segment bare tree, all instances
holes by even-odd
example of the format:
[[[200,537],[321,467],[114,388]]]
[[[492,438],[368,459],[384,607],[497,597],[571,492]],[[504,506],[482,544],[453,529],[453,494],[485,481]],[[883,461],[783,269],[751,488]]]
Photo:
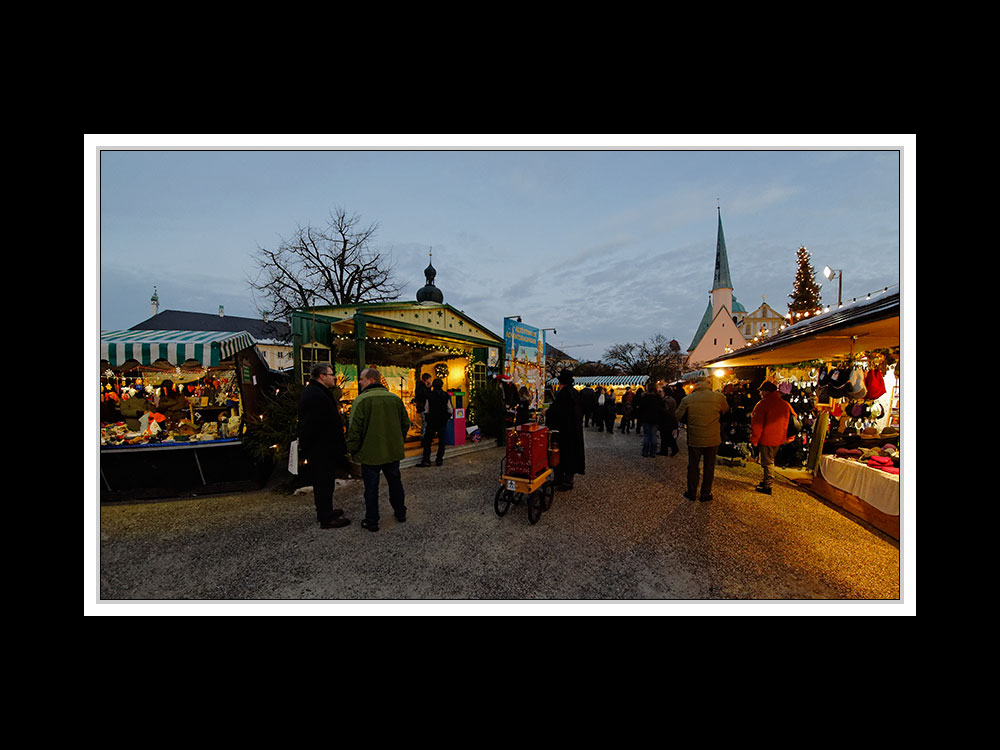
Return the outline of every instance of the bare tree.
[[[608,348],[603,357],[604,361],[616,368],[626,375],[635,375],[648,374],[645,368],[645,362],[642,356],[642,346],[627,342],[623,344],[615,344]]]
[[[628,343],[612,345],[604,354],[604,360],[626,375],[648,375],[654,380],[673,380],[678,378],[682,372],[683,357],[680,351],[680,345],[674,340],[667,340],[663,334],[656,334],[649,339],[639,344]]]
[[[683,365],[683,357],[680,351],[680,346],[676,340],[667,340],[663,334],[655,334],[649,341],[643,342],[640,348],[640,358],[645,361],[648,373],[653,379],[671,381],[680,377]]]
[[[376,222],[363,227],[358,214],[348,215],[344,209],[338,207],[332,211],[325,227],[299,227],[291,238],[285,239],[273,250],[259,247],[254,257],[257,267],[256,277],[247,281],[255,295],[255,302],[261,315],[273,319],[287,320],[294,309],[321,305],[342,305],[366,302],[380,302],[398,299],[402,287],[394,279],[395,267],[390,258],[372,245],[378,226]]]

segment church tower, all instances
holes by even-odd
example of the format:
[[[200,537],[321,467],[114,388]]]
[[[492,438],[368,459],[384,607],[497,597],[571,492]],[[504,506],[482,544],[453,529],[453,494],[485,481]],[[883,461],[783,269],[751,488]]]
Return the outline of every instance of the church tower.
[[[443,294],[441,290],[435,286],[434,281],[436,274],[436,270],[433,266],[430,259],[428,266],[425,270],[425,286],[418,290],[416,294],[416,302],[426,302],[443,303]],[[432,258],[432,252],[429,252],[429,257]]]
[[[733,289],[725,240],[721,218],[721,208],[719,206],[715,268],[713,286],[711,293],[712,297],[713,317],[723,309],[733,311]]]
[[[746,340],[739,325],[746,313],[745,309],[736,299],[733,293],[734,289],[729,266],[728,254],[721,219],[721,208],[719,206],[715,264],[712,288],[705,312],[691,344],[688,348],[690,364],[700,363],[745,346]]]

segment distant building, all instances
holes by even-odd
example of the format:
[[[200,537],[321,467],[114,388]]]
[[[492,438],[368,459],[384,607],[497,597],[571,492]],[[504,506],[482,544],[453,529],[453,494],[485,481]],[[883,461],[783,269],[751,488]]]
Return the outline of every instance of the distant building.
[[[153,304],[153,316],[137,325],[132,326],[132,330],[163,330],[247,332],[253,337],[262,356],[270,369],[282,370],[294,367],[293,349],[290,326],[286,323],[259,319],[225,315],[221,305],[217,315],[173,310],[158,311],[158,300],[154,293]]]
[[[731,351],[744,347],[747,339],[741,329],[740,321],[746,317],[746,309],[734,297],[727,252],[721,220],[721,207],[719,213],[717,237],[717,247],[713,286],[707,308],[688,350],[688,365],[697,365]]]
[[[741,329],[748,342],[774,335],[780,331],[784,326],[788,325],[788,319],[768,305],[765,298],[760,307],[744,316],[741,322]]]

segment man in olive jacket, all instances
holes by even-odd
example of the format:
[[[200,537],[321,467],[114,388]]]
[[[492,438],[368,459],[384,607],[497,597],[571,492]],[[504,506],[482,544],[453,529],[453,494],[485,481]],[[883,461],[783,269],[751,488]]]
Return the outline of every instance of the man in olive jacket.
[[[404,443],[410,424],[405,406],[400,398],[386,389],[381,383],[381,376],[375,368],[365,368],[359,376],[359,396],[353,401],[346,441],[349,453],[361,464],[366,512],[362,527],[373,532],[379,530],[379,489],[380,475],[385,474],[389,489],[389,500],[397,521],[406,521],[405,494],[401,479],[399,464],[404,455]]]
[[[711,501],[715,462],[719,446],[722,443],[720,417],[729,410],[728,402],[724,394],[711,390],[711,379],[706,377],[696,381],[696,389],[682,399],[676,413],[677,421],[686,422],[688,451],[687,490],[682,494],[689,500],[694,501],[699,481],[699,465],[704,459],[704,478],[699,499],[703,502]]]

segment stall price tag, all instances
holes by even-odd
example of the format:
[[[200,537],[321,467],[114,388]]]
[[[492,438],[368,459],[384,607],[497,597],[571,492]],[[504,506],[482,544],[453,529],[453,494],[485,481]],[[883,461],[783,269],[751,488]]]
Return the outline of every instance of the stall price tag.
[[[516,481],[514,480],[507,480],[507,490],[514,491],[516,491],[517,487]]]

